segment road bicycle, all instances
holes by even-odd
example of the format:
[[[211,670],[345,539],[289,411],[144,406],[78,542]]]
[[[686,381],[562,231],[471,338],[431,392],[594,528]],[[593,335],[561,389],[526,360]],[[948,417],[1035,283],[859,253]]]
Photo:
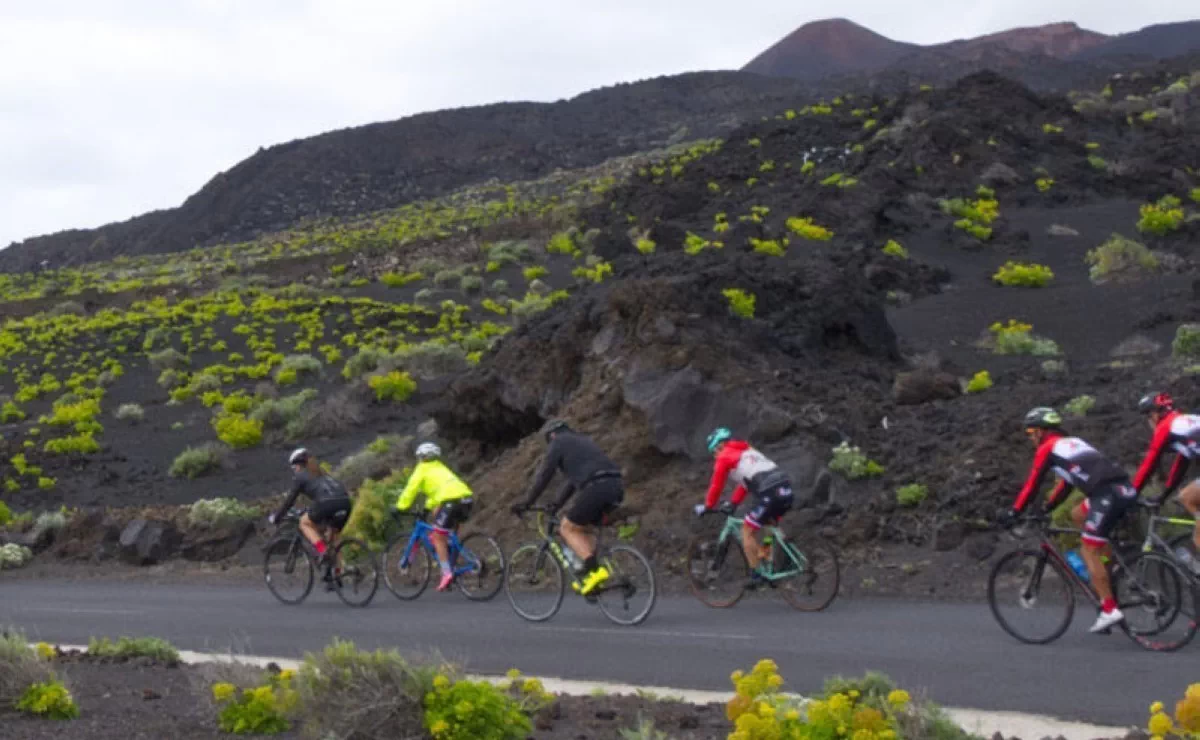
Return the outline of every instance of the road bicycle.
[[[780,594],[789,605],[800,611],[813,612],[826,609],[839,594],[840,570],[837,549],[831,544],[817,537],[806,537],[803,545],[790,540],[778,526],[765,527],[763,546],[769,549],[760,566],[765,588]],[[742,529],[744,518],[733,515],[731,508],[724,511],[703,512],[700,519],[715,515],[725,515],[725,523],[716,535],[701,533],[693,535],[688,543],[687,564],[691,592],[702,602],[713,608],[730,608],[741,600],[749,588],[750,568],[742,546]]]
[[[293,605],[301,603],[310,593],[314,585],[317,555],[299,528],[299,520],[309,510],[292,508],[280,520],[276,537],[266,545],[263,565],[265,581],[272,594],[283,603]],[[322,538],[327,546],[327,556],[322,564],[323,578],[328,590],[335,591],[343,602],[350,606],[365,607],[372,601],[378,586],[379,575],[376,559],[364,541],[352,538],[344,538],[334,547],[330,541],[327,527],[322,527]],[[345,523],[345,513],[334,524],[340,529]],[[290,585],[296,590],[287,590]]]
[[[437,559],[436,550],[430,538],[434,527],[427,522],[427,515],[424,511],[410,515],[416,518],[411,532],[401,531],[389,540],[382,555],[385,585],[400,600],[417,599],[427,588]],[[466,598],[477,601],[491,600],[503,586],[505,560],[503,552],[495,539],[481,532],[473,532],[460,540],[456,532],[451,532],[447,540],[449,560],[454,576],[454,584]],[[406,515],[396,511],[394,515],[398,520]]]
[[[505,580],[506,592],[515,612],[527,621],[540,622],[548,620],[558,612],[563,602],[568,581],[581,587],[583,574],[575,572],[564,550],[564,546],[557,532],[558,523],[548,507],[536,506],[525,510],[537,514],[535,528],[540,540],[523,544],[514,550],[507,563]],[[609,545],[604,542],[604,527],[612,523],[606,515],[598,531],[596,542],[597,562],[608,570],[611,577],[584,598],[587,602],[595,604],[608,619],[619,625],[631,626],[643,623],[652,611],[657,599],[657,586],[654,570],[648,559],[632,545],[621,543]]]
[[[1018,549],[1006,554],[994,566],[988,581],[988,601],[995,619],[1006,632],[1019,641],[1030,644],[1046,644],[1064,635],[1073,618],[1077,591],[1081,591],[1098,611],[1102,602],[1090,582],[1083,578],[1068,564],[1054,538],[1058,535],[1079,536],[1081,530],[1051,526],[1047,516],[1028,517],[1021,523],[1036,530],[1040,547]],[[1196,633],[1195,609],[1196,589],[1191,578],[1183,572],[1174,559],[1152,549],[1132,550],[1118,546],[1110,548],[1112,555],[1108,565],[1114,596],[1126,619],[1117,626],[1133,641],[1145,649],[1158,652],[1171,652],[1188,644]],[[1043,626],[1017,626],[1017,616],[1030,616],[1040,607],[1034,621]],[[1169,637],[1164,634],[1179,620],[1179,629]],[[1017,608],[1012,615],[1003,612],[1010,604]]]
[[[1200,574],[1196,569],[1200,567],[1197,563],[1193,537],[1196,520],[1189,514],[1185,517],[1162,516],[1159,512],[1165,502],[1161,499],[1138,499],[1138,507],[1147,515],[1144,526],[1144,535],[1141,547],[1142,552],[1158,552],[1172,559],[1183,573],[1190,579],[1193,588],[1200,589]],[[1174,536],[1169,540],[1158,532],[1161,526],[1186,528],[1186,532]],[[1194,603],[1184,598],[1183,607],[1186,616],[1195,618]],[[1180,557],[1181,549],[1188,557]]]

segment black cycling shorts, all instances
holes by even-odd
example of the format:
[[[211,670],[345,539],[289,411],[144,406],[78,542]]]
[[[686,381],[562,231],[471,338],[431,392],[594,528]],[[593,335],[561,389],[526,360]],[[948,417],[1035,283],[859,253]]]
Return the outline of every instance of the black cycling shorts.
[[[575,501],[566,514],[567,520],[579,526],[599,525],[607,513],[617,508],[623,500],[624,493],[621,478],[615,477],[598,479],[575,494]]]
[[[1116,481],[1103,485],[1082,503],[1085,513],[1084,532],[1081,539],[1085,545],[1098,548],[1107,544],[1111,532],[1127,511],[1133,508],[1137,500],[1137,491],[1127,482]]]
[[[763,526],[777,524],[780,518],[793,507],[794,497],[790,482],[790,480],[767,490],[758,496],[756,505],[744,518],[744,523],[755,529],[759,529]]]
[[[350,498],[334,498],[317,502],[310,508],[308,516],[313,523],[322,526],[329,526],[339,531],[344,527],[350,515],[352,508],[352,504]]]
[[[473,498],[468,497],[444,502],[435,512],[433,518],[433,527],[440,532],[447,533],[453,530],[459,525],[466,521],[470,514],[473,504]]]

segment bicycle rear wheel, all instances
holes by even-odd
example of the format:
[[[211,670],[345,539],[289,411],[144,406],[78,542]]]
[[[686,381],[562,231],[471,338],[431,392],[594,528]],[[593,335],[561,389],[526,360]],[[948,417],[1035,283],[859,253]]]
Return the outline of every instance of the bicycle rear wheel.
[[[603,560],[610,573],[608,581],[601,586],[597,595],[597,605],[609,620],[624,626],[632,626],[644,622],[651,612],[656,602],[656,581],[653,567],[647,558],[635,548],[629,545],[618,544],[608,548]]]
[[[455,568],[465,567],[471,569],[456,576],[455,583],[464,596],[473,601],[486,601],[492,599],[504,585],[505,570],[505,560],[503,552],[495,539],[485,534],[477,532],[469,535],[462,539]]]
[[[521,618],[534,622],[546,621],[556,614],[564,600],[566,583],[566,576],[562,567],[549,551],[544,542],[525,544],[512,553],[505,567],[505,589],[513,609]]]
[[[690,590],[697,599],[712,608],[730,608],[740,601],[745,592],[745,585],[749,577],[749,567],[740,543],[730,537],[722,541],[711,535],[702,534],[693,536],[688,544],[687,563]]]
[[[1172,652],[1190,643],[1198,629],[1195,614],[1196,589],[1193,581],[1173,559],[1157,552],[1147,552],[1140,554],[1114,575],[1112,584],[1118,607],[1125,616],[1122,628],[1131,639],[1145,649],[1156,652]]]
[[[291,605],[299,604],[308,596],[314,584],[314,567],[312,559],[307,550],[298,538],[281,538],[274,541],[268,545],[264,558],[264,578],[269,590],[279,601]]]
[[[351,538],[342,540],[337,546],[334,552],[334,560],[335,566],[334,581],[339,598],[348,606],[365,607],[370,603],[377,591],[379,580],[379,569],[374,555],[363,541]]]
[[[1046,644],[1060,637],[1070,625],[1075,607],[1075,595],[1071,578],[1059,563],[1040,550],[1017,550],[1007,554],[998,561],[990,574],[988,586],[988,600],[995,619],[1006,632],[1016,639],[1028,644]],[[1029,626],[1019,623],[1022,616],[1031,617]]]
[[[385,549],[382,557],[383,561],[384,582],[389,591],[397,598],[403,600],[412,600],[417,598],[427,589],[433,568],[432,559],[420,540],[413,542],[411,531],[395,535]],[[407,562],[404,561],[407,549]]]
[[[839,594],[840,572],[837,551],[831,543],[815,538],[807,538],[803,547],[789,539],[785,543],[794,550],[799,559],[793,557],[784,549],[785,542],[776,541],[772,543],[772,561],[775,572],[799,570],[796,575],[775,581],[776,589],[788,604],[799,611],[812,612],[821,611],[828,607]]]

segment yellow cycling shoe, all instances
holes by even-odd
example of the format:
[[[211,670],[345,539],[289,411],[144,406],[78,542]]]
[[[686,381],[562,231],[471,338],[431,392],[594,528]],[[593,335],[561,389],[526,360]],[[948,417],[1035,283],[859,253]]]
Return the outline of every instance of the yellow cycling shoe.
[[[607,581],[610,575],[608,570],[602,566],[591,573],[585,578],[581,588],[578,583],[572,584],[573,588],[582,595],[586,596],[592,592],[606,581]]]

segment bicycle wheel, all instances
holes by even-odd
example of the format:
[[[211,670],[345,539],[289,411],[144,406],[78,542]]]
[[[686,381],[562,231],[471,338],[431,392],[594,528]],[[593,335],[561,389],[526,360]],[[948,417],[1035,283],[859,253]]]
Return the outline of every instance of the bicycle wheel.
[[[559,610],[565,596],[566,576],[561,566],[549,551],[544,542],[525,544],[513,552],[505,567],[505,585],[510,603],[517,614],[528,621],[539,622],[548,620]]]
[[[314,566],[311,556],[299,539],[278,539],[269,544],[264,557],[264,579],[271,593],[281,602],[291,605],[299,604],[308,596],[314,584]]]
[[[334,578],[337,593],[340,599],[349,606],[364,607],[370,603],[377,591],[379,580],[379,569],[374,555],[363,541],[351,538],[342,540],[337,546],[334,552],[335,573]]]
[[[495,597],[504,584],[505,562],[503,552],[495,539],[485,534],[477,532],[463,538],[455,567],[456,571],[460,568],[469,568],[469,570],[456,576],[455,583],[463,595],[473,601],[487,601]]]
[[[426,589],[429,583],[433,567],[432,559],[421,541],[411,542],[411,532],[395,535],[384,550],[383,557],[384,584],[395,597],[402,600],[412,600],[418,598]],[[404,562],[407,549],[407,563]]]
[[[788,604],[799,611],[812,612],[824,610],[838,595],[840,583],[840,570],[837,552],[833,545],[820,539],[806,539],[803,548],[791,540],[772,542],[772,559],[774,570],[778,572],[799,569],[799,574],[775,581],[776,589]],[[795,559],[784,547],[785,543],[796,553]]]
[[[614,623],[624,626],[632,626],[642,623],[649,616],[656,602],[656,581],[653,567],[647,558],[635,548],[629,545],[619,544],[608,547],[603,559],[610,572],[609,580],[601,587],[597,596],[597,603],[602,612]]]
[[[990,574],[988,586],[988,600],[995,619],[1006,632],[1016,639],[1029,644],[1046,644],[1060,637],[1071,623],[1075,604],[1075,595],[1072,580],[1059,563],[1040,550],[1017,550],[1007,554],[998,561]],[[1030,627],[1016,625],[1018,615],[1034,617]],[[1001,610],[1015,606],[1016,612],[1007,616]],[[1035,614],[1037,607],[1044,607]]]
[[[1193,638],[1197,629],[1195,614],[1196,587],[1193,581],[1173,559],[1157,552],[1140,553],[1129,565],[1127,569],[1119,569],[1114,575],[1112,584],[1118,607],[1125,616],[1121,629],[1135,642],[1145,649],[1156,652],[1172,652],[1188,644]]]
[[[729,537],[723,542],[709,535],[694,535],[689,542],[687,557],[689,586],[693,595],[703,603],[713,608],[728,608],[740,601],[745,592],[745,585],[749,577],[749,567],[740,543]]]

